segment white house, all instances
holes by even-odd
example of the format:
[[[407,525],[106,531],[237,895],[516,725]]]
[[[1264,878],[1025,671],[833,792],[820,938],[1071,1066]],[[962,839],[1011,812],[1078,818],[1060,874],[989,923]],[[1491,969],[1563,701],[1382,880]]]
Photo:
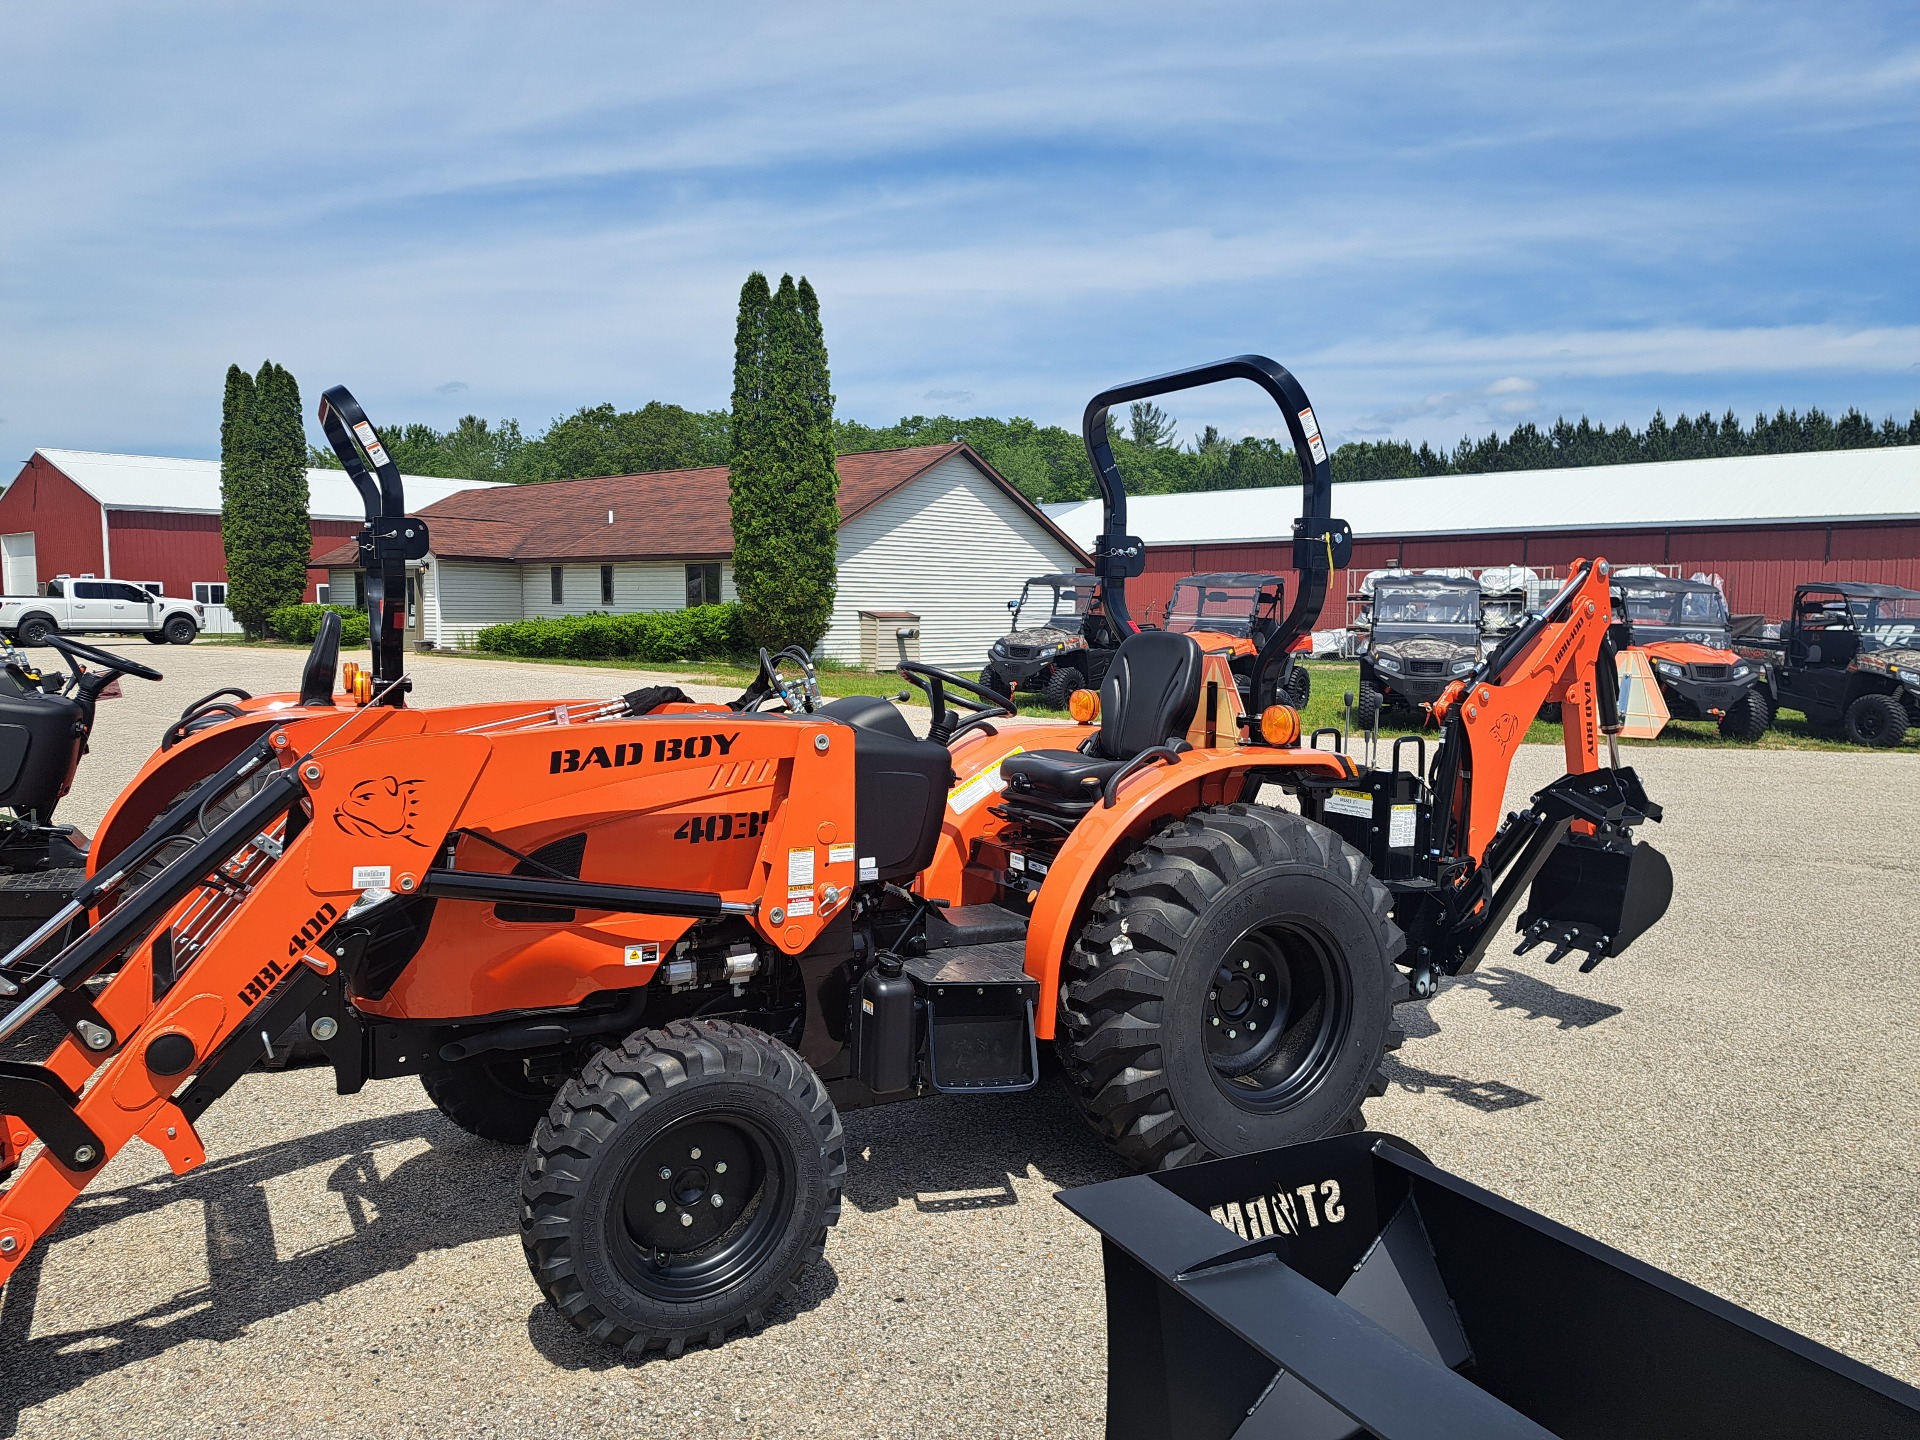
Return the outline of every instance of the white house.
[[[428,525],[431,550],[416,572],[415,637],[436,647],[464,647],[485,626],[523,618],[662,610],[733,598],[728,471],[714,467],[467,491],[414,510]],[[1006,604],[1032,574],[1081,568],[1089,557],[1031,502],[964,443],[840,456],[838,591],[822,653],[844,663],[885,665],[898,657],[897,630],[918,628],[917,655],[927,663],[971,670],[981,665],[988,645],[1008,627]],[[324,554],[336,603],[356,596],[353,546],[342,543]]]

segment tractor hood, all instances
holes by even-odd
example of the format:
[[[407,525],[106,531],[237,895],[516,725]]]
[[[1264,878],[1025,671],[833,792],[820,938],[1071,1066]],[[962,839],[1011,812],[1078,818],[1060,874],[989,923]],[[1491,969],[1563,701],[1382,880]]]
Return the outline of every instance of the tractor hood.
[[[1910,690],[1920,691],[1920,650],[1902,648],[1867,651],[1858,656],[1854,662],[1857,669],[1879,671],[1899,680]]]
[[[1478,658],[1478,635],[1476,629],[1461,627],[1456,636],[1390,626],[1377,626],[1372,633],[1372,651],[1376,656],[1385,655],[1405,660],[1432,660],[1451,661],[1464,656]]]
[[[1037,657],[1049,650],[1083,649],[1087,646],[1084,638],[1077,632],[1053,626],[1038,626],[1013,631],[994,642],[991,651],[994,656],[1021,659]]]
[[[1731,666],[1741,663],[1742,658],[1726,647],[1681,640],[1662,640],[1640,646],[1651,658],[1664,660],[1683,665],[1716,665]]]

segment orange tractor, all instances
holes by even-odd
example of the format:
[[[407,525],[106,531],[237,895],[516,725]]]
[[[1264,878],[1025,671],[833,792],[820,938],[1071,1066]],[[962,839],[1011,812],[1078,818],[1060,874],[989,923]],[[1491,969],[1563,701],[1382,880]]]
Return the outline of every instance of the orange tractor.
[[[592,700],[407,707],[404,565],[428,543],[377,433],[344,389],[327,392],[320,418],[369,509],[362,541],[373,663],[336,686],[337,626],[321,630],[297,694],[226,701],[186,716],[102,824],[85,885],[0,965],[0,1041],[45,1035],[44,1061],[0,1061],[0,1281],[6,1278],[113,1156],[137,1138],[184,1175],[205,1161],[199,1117],[294,1026],[327,1056],[343,1094],[371,1080],[416,1074],[439,1109],[473,1134],[526,1147],[519,1215],[534,1280],[572,1325],[633,1357],[759,1325],[826,1243],[847,1166],[839,1109],[925,1094],[1017,1092],[1041,1081],[1040,1041],[1053,1041],[1087,1120],[1130,1162],[1161,1168],[1355,1129],[1396,1037],[1393,1008],[1470,969],[1517,910],[1525,944],[1617,955],[1665,911],[1672,874],[1632,830],[1660,812],[1596,738],[1615,729],[1609,566],[1595,558],[1439,704],[1443,730],[1430,767],[1415,736],[1380,770],[1304,741],[1276,682],[1352,540],[1330,513],[1330,470],[1306,394],[1282,366],[1252,355],[1111,389],[1089,403],[1084,427],[1108,514],[1095,550],[1110,612],[1130,634],[1076,721],[1016,720],[992,691],[928,665],[901,666],[932,708],[925,737],[885,698],[821,699],[801,656],[763,656],[760,678],[731,705],[693,703],[669,687]],[[1295,605],[1263,646],[1248,710],[1227,664],[1178,633],[1134,630],[1123,592],[1143,561],[1106,435],[1108,406],[1229,378],[1254,381],[1280,404],[1303,471]],[[1550,697],[1590,718],[1567,727],[1567,775],[1506,815],[1505,776],[1527,719]]]

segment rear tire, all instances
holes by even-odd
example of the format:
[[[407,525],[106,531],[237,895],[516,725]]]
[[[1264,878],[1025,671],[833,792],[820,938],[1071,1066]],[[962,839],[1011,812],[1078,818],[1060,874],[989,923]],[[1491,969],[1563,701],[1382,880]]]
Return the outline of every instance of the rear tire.
[[[177,645],[191,644],[198,635],[198,627],[193,620],[184,616],[174,616],[164,624],[163,633],[166,643]]]
[[[1773,711],[1766,695],[1758,686],[1748,690],[1744,697],[1722,717],[1717,726],[1722,737],[1746,743],[1757,743],[1772,725]]]
[[[1365,731],[1376,728],[1380,716],[1386,705],[1386,699],[1382,691],[1370,684],[1363,683],[1360,688],[1354,722],[1358,730]]]
[[[522,1178],[521,1233],[528,1262],[538,1285],[562,1316],[580,1332],[637,1360],[656,1344],[676,1358],[691,1339],[717,1346],[739,1324],[757,1330],[774,1304],[795,1299],[795,1276],[822,1257],[829,1227],[838,1221],[846,1169],[845,1143],[839,1117],[818,1076],[792,1049],[761,1032],[727,1022],[679,1020],[660,1030],[637,1031],[617,1049],[602,1051],[565,1087],[533,1137]]]
[[[1290,704],[1296,709],[1305,710],[1311,698],[1311,674],[1297,659],[1290,671],[1284,686],[1284,691]]]
[[[1871,694],[1858,697],[1847,708],[1844,718],[1845,737],[1856,744],[1879,748],[1897,747],[1905,738],[1909,724],[1908,712],[1897,697],[1881,694]]]
[[[143,632],[143,638],[149,643],[155,645],[164,645],[169,643],[167,636],[161,631]]]
[[[456,1062],[438,1062],[420,1072],[421,1083],[431,1101],[447,1119],[468,1133],[493,1142],[524,1147],[555,1098],[556,1089],[529,1078],[523,1059],[511,1056],[479,1056]]]
[[[1075,691],[1087,687],[1081,671],[1071,667],[1059,667],[1054,670],[1047,681],[1043,693],[1044,700],[1049,707],[1063,711],[1068,709],[1071,696]]]
[[[57,631],[57,627],[51,619],[37,615],[29,617],[20,624],[17,631],[17,644],[22,647],[37,647],[45,645],[48,635]]]
[[[1360,1128],[1363,1101],[1386,1090],[1381,1059],[1401,1038],[1391,1019],[1395,961],[1406,941],[1390,918],[1391,898],[1360,855],[1330,831],[1289,812],[1236,803],[1197,811],[1142,843],[1100,897],[1068,960],[1061,992],[1062,1058],[1086,1118],[1121,1155],[1144,1169],[1158,1169],[1300,1142]]]

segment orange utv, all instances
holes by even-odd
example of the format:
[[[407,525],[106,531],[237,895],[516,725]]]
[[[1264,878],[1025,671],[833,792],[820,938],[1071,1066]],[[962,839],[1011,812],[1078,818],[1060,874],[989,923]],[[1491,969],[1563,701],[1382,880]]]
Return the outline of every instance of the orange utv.
[[[338,623],[322,628],[296,693],[226,697],[185,715],[100,827],[84,882],[65,906],[0,961],[0,1042],[43,1042],[43,1059],[0,1062],[0,1282],[10,1276],[112,1157],[137,1139],[184,1176],[207,1159],[196,1122],[290,1031],[325,1053],[341,1091],[412,1075],[455,1126],[525,1150],[517,1213],[532,1278],[567,1322],[630,1356],[721,1340],[774,1316],[838,1219],[847,1161],[841,1109],[934,1094],[988,1096],[1038,1085],[1048,1042],[1086,1119],[1122,1156],[1145,1169],[1258,1150],[1358,1128],[1398,1036],[1393,1009],[1476,967],[1503,926],[1591,965],[1628,947],[1667,908],[1672,873],[1634,829],[1660,813],[1616,755],[1608,564],[1582,561],[1558,596],[1441,699],[1437,749],[1411,736],[1383,769],[1307,743],[1275,680],[1351,547],[1310,403],[1293,376],[1267,358],[1245,356],[1107,390],[1088,405],[1084,430],[1107,510],[1096,562],[1122,641],[1098,691],[1074,697],[1078,720],[1019,719],[979,684],[923,664],[902,666],[932,712],[925,734],[881,696],[822,701],[802,655],[762,656],[759,679],[731,704],[697,704],[669,686],[614,697],[410,708],[404,654],[406,565],[428,546],[379,435],[344,389],[327,392],[320,420],[368,507],[361,545],[374,657],[336,682]],[[1124,588],[1143,563],[1106,433],[1108,406],[1237,377],[1279,403],[1302,469],[1295,603],[1257,652],[1248,710],[1229,664],[1182,633],[1137,631]],[[1502,792],[1525,720],[1550,699],[1588,718],[1566,728],[1567,774],[1509,815]]]
[[[1719,588],[1710,582],[1654,575],[1631,575],[1620,578],[1621,600],[1633,647],[1643,651],[1673,719],[1713,722],[1724,737],[1750,742],[1759,740],[1772,724],[1773,710],[1768,697],[1766,664],[1734,651],[1727,603]]]
[[[1236,573],[1193,574],[1177,581],[1163,615],[1163,629],[1191,636],[1204,654],[1225,656],[1244,698],[1250,700],[1252,681],[1265,645],[1281,626],[1284,579],[1274,574]],[[1311,677],[1299,659],[1311,646],[1311,635],[1303,632],[1290,643],[1279,684],[1284,700],[1296,708],[1304,708],[1310,699]]]

